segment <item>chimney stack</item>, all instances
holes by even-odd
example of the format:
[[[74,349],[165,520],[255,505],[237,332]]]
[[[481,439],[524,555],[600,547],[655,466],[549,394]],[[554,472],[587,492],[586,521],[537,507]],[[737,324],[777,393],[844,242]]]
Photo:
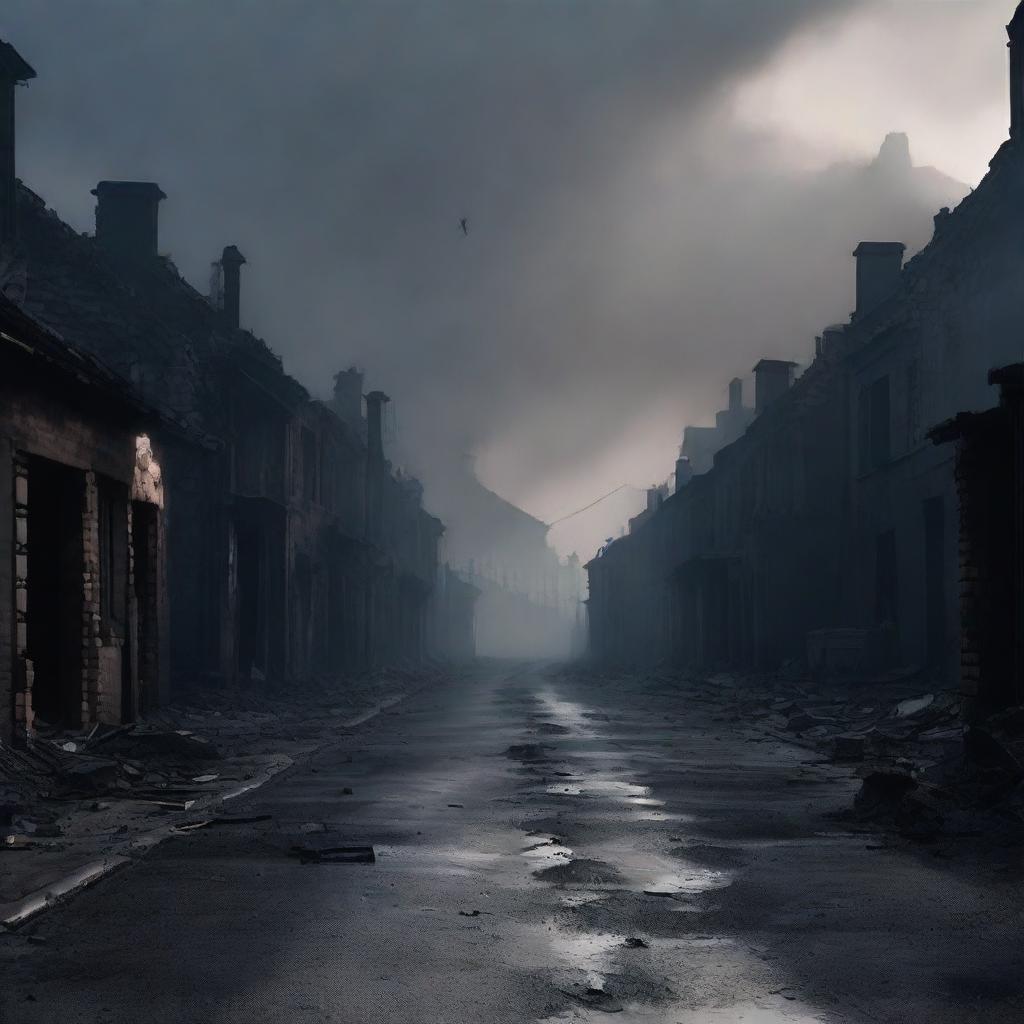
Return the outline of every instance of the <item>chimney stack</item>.
[[[785,393],[791,385],[796,364],[791,361],[772,359],[761,359],[753,369],[755,380],[755,414],[759,415],[771,404]]]
[[[743,384],[742,379],[737,377],[732,379],[729,384],[728,395],[728,408],[730,412],[735,413],[742,409],[742,400]]]
[[[15,87],[37,76],[35,71],[27,64],[10,44],[0,41],[0,247],[14,239],[16,228],[16,200],[15,151],[16,147],[15,118]]]
[[[96,218],[96,239],[112,256],[130,263],[142,262],[156,256],[158,252],[158,203],[167,197],[155,183],[131,181],[101,181],[91,193],[97,197]]]
[[[238,330],[240,325],[240,269],[247,261],[235,245],[229,245],[222,250],[221,264],[223,275],[223,313],[229,330]]]
[[[389,396],[378,390],[366,394],[367,410],[367,440],[368,454],[371,461],[379,463],[384,462],[382,424],[382,414],[384,404],[390,401]]]
[[[856,272],[856,303],[855,318],[865,315],[887,298],[895,291],[899,283],[905,247],[901,242],[860,242],[853,254],[857,261]]]
[[[1024,3],[1020,3],[1007,27],[1010,62],[1009,76],[1010,82],[1010,140],[1018,143],[1024,135]]]
[[[355,367],[351,367],[335,375],[333,408],[338,417],[360,436],[363,425],[362,403],[364,374]]]

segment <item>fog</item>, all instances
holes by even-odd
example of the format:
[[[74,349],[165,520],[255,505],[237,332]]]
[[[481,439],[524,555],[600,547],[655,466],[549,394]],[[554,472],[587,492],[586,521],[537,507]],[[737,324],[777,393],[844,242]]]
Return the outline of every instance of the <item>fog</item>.
[[[745,374],[761,355],[807,361],[817,332],[852,309],[852,249],[859,240],[895,234],[914,248],[928,240],[932,213],[976,183],[1005,132],[1005,62],[994,62],[1014,0],[936,3],[863,0],[748,0],[410,3],[248,0],[168,3],[7,0],[0,29],[40,74],[19,99],[19,174],[79,230],[92,230],[92,187],[100,178],[153,179],[165,189],[160,245],[199,288],[225,243],[244,251],[243,320],[284,357],[286,368],[317,394],[326,394],[334,371],[354,363],[393,397],[397,429],[391,456],[425,477],[428,504],[444,515],[438,468],[471,452],[487,485],[549,523],[624,483],[616,498],[553,529],[556,546],[588,555],[623,523],[642,488],[669,475],[683,425],[710,421],[731,376]],[[869,166],[888,131],[908,132],[916,172],[892,164]]]

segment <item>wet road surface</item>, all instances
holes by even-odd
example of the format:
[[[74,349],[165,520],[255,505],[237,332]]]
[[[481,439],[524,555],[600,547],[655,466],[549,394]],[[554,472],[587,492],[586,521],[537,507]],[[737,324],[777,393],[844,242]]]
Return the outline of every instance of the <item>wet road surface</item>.
[[[672,689],[574,678],[528,666],[494,665],[415,697],[354,731],[347,740],[258,791],[232,814],[271,815],[268,821],[204,828],[164,843],[140,861],[15,934],[0,937],[0,1020],[15,1022],[393,1022],[397,1024],[586,1021],[780,1024],[819,1021],[1001,1022],[1023,1020],[1020,871],[1013,857],[895,849],[828,816],[847,805],[857,784],[848,771],[817,763],[809,752],[763,738]],[[375,863],[304,863],[292,854],[296,844],[309,849],[373,845]]]

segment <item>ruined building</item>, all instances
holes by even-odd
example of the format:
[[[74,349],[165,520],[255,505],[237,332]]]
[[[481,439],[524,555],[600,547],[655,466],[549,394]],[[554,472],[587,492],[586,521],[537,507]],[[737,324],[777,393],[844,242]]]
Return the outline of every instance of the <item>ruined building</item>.
[[[476,607],[476,642],[478,653],[491,656],[564,657],[583,647],[583,577],[578,558],[574,556],[562,561],[547,542],[548,525],[484,486],[476,476],[472,459],[466,456],[457,463],[439,467],[431,479],[446,527],[446,558],[459,577],[480,592]]]
[[[23,399],[5,408],[2,461],[17,499],[15,540],[0,552],[19,603],[13,662],[12,702],[22,693],[18,723],[30,726],[34,696],[69,725],[122,719],[190,684],[226,685],[344,673],[395,662],[415,664],[456,636],[461,653],[473,621],[447,622],[445,615],[472,616],[472,600],[447,600],[440,611],[433,606],[443,525],[423,508],[418,482],[398,476],[384,457],[380,438],[382,393],[370,392],[363,416],[361,378],[343,410],[311,398],[264,341],[241,327],[243,253],[228,244],[217,261],[218,286],[212,301],[185,282],[159,248],[160,207],[167,197],[155,183],[107,180],[96,185],[96,235],[77,234],[15,177],[14,89],[35,73],[5,42],[0,50],[0,285],[15,328],[4,341],[9,353],[35,352],[33,390],[4,378]],[[72,624],[91,645],[82,667],[59,651],[60,667],[44,666],[32,634],[70,634]],[[32,596],[40,579],[71,580],[75,569],[84,582],[60,609]],[[135,480],[142,462],[161,468],[158,494]],[[62,681],[59,709],[50,678],[83,677],[80,693]],[[49,542],[64,537],[83,551],[50,551]],[[75,386],[55,370],[76,364],[82,365]]]
[[[48,332],[0,296],[0,473],[9,484],[0,494],[0,696],[14,714],[0,718],[0,738],[10,739],[16,729],[32,730],[36,719],[75,726],[96,722],[117,723],[159,703],[168,693],[168,645],[165,532],[162,472],[153,449],[202,455],[201,445],[134,396],[124,382],[93,359]]]
[[[1024,704],[1024,364],[1017,363],[991,371],[988,381],[1000,387],[999,405],[982,412],[962,412],[934,428],[929,435],[936,444],[956,443],[956,481],[959,503],[957,527],[960,613],[960,687],[968,702],[968,715],[979,718],[1008,707]]]
[[[755,417],[739,438],[715,452],[711,468],[689,480],[622,539],[615,541],[588,565],[590,647],[597,658],[624,663],[662,661],[707,669],[730,666],[773,668],[797,658],[821,673],[861,673],[914,665],[941,682],[961,678],[960,594],[963,542],[958,550],[957,480],[953,445],[931,444],[927,431],[962,411],[989,407],[988,370],[1020,360],[1020,325],[1024,320],[1024,201],[1024,16],[1019,9],[1010,26],[1011,129],[982,183],[954,209],[936,214],[933,240],[904,265],[904,246],[896,241],[867,241],[855,246],[857,307],[847,322],[824,330],[808,368],[793,381],[793,364],[771,358],[757,363]],[[962,419],[942,435],[955,440],[961,430],[970,451],[975,428]],[[971,454],[962,454],[961,488],[974,472]],[[977,523],[964,523],[973,544],[980,543]]]
[[[687,468],[694,474],[703,474],[712,468],[714,456],[717,452],[740,437],[753,417],[754,411],[743,404],[743,381],[739,378],[734,378],[729,385],[727,409],[717,412],[715,426],[688,426],[684,428],[679,458],[686,460]],[[677,467],[676,486],[681,486],[690,474]]]

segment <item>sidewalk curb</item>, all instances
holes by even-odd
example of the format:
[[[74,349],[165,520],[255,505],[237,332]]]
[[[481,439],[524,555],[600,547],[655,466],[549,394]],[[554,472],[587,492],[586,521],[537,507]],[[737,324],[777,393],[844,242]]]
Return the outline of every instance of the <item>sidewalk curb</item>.
[[[128,865],[173,836],[174,825],[162,825],[156,829],[133,838],[120,847],[121,851],[92,861],[30,893],[14,903],[3,907],[0,926],[9,934],[47,910],[67,901],[80,892]],[[280,761],[264,769],[253,778],[225,793],[211,794],[210,798],[193,806],[191,812],[219,805],[257,791],[278,775],[300,762],[283,754]],[[389,698],[352,718],[337,724],[343,729],[356,728],[420,692],[421,687],[399,697]],[[303,754],[303,758],[311,757],[329,748],[338,740],[335,738]]]

